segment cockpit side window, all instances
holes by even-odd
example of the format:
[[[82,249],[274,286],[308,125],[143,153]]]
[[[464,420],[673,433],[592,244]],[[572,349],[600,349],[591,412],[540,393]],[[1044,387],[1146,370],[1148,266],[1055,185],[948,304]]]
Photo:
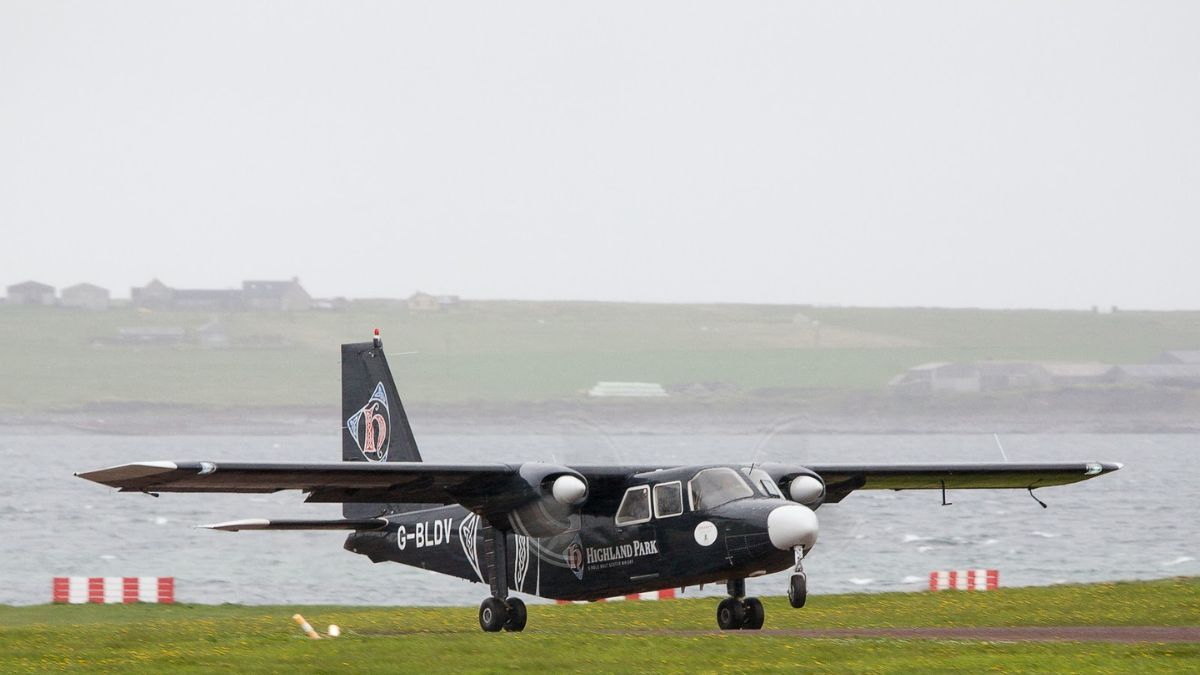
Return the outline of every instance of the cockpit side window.
[[[659,519],[680,515],[683,511],[682,489],[680,480],[671,482],[654,485],[654,500],[655,516]]]
[[[692,510],[713,508],[735,500],[754,496],[754,492],[736,471],[725,466],[701,470],[689,482],[689,492]]]
[[[650,521],[650,487],[645,485],[628,488],[618,508],[615,520],[617,526],[631,525]]]

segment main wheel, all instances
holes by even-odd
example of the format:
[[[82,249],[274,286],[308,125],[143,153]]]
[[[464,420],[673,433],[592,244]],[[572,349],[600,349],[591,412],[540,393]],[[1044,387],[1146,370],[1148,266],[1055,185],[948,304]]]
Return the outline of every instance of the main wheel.
[[[762,628],[765,618],[765,612],[762,604],[760,600],[753,597],[745,598],[742,604],[745,614],[744,622],[742,628],[750,630],[758,630]]]
[[[802,574],[793,574],[790,578],[788,593],[789,602],[793,608],[800,608],[804,607],[806,600],[806,576]]]
[[[487,632],[496,632],[501,630],[505,625],[508,620],[508,611],[503,602],[493,597],[489,597],[482,602],[479,612],[479,622],[482,629]]]
[[[727,598],[720,602],[717,609],[717,621],[718,625],[721,630],[733,630],[742,628],[745,621],[745,610],[740,602],[734,598]]]
[[[507,621],[504,625],[504,630],[512,632],[517,632],[521,631],[525,628],[527,621],[527,611],[525,603],[519,598],[511,597],[507,599],[508,608],[508,617]]]

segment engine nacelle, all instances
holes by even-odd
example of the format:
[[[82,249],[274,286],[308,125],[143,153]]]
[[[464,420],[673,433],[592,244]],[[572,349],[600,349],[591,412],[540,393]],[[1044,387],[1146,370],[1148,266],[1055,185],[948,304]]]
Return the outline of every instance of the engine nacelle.
[[[826,487],[822,478],[814,472],[802,466],[776,464],[771,463],[761,465],[762,469],[767,472],[778,485],[784,495],[791,500],[804,505],[814,510],[823,503],[826,495]]]
[[[524,463],[518,473],[533,494],[533,498],[528,502],[509,512],[508,519],[514,530],[524,535],[534,537],[551,537],[579,527],[578,507],[585,502],[588,496],[588,485],[583,475],[564,466],[535,463]]]

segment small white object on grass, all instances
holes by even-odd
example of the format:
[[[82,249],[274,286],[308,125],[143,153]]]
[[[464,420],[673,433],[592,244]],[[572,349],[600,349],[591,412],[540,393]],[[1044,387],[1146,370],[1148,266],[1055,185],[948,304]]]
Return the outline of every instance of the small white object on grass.
[[[340,636],[340,630],[339,626],[335,624],[329,625],[327,633],[329,637],[336,637]]]

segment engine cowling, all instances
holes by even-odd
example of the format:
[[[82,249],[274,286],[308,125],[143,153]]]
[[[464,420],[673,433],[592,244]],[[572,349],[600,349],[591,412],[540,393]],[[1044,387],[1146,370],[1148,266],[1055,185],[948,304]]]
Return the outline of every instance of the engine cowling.
[[[764,464],[761,468],[769,474],[778,485],[784,495],[790,500],[814,509],[822,504],[826,496],[826,487],[822,478],[816,473],[802,466],[774,464]]]
[[[588,493],[588,483],[582,474],[563,466],[527,462],[520,467],[519,474],[527,486],[532,498],[526,503],[509,512],[508,520],[513,529],[524,535],[532,537],[551,537],[578,528],[578,507],[587,501]]]

